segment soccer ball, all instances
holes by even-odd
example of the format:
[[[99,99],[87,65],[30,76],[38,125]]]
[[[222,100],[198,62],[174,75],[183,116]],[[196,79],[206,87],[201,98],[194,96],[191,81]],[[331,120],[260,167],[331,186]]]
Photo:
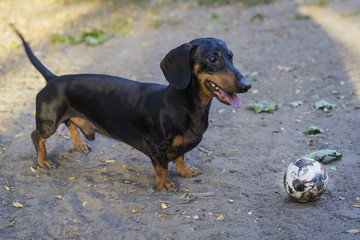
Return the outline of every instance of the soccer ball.
[[[322,195],[326,188],[328,183],[328,176],[326,171],[320,163],[312,159],[308,158],[303,158],[294,161],[290,164],[285,172],[284,177],[284,186],[287,193],[293,198],[300,202],[309,202],[317,200]]]

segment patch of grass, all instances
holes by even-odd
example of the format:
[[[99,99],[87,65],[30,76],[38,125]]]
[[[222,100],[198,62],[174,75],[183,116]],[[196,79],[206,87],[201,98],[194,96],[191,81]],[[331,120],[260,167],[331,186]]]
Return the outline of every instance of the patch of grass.
[[[182,23],[183,21],[182,19],[175,17],[167,17],[169,18],[163,17],[165,18],[158,18],[150,20],[149,21],[149,26],[153,28],[158,28],[164,25],[174,25]]]
[[[306,15],[299,13],[297,13],[294,18],[296,20],[306,20],[312,18],[308,15]]]
[[[79,44],[84,42],[88,45],[98,45],[104,43],[109,37],[106,33],[101,30],[95,29],[89,32],[83,32],[80,37],[76,37],[69,35],[64,35],[52,34],[51,39],[53,43],[63,43],[67,42],[71,44]]]
[[[235,2],[243,5],[247,7],[253,6],[261,4],[268,4],[274,1],[275,0],[197,0],[197,2],[199,5],[208,6],[218,6],[222,5],[231,4]]]
[[[302,4],[301,2],[300,5],[307,6],[312,6],[323,7],[327,7],[329,5],[329,1],[327,0],[317,0],[313,1],[303,0]]]
[[[347,18],[356,17],[360,15],[360,9],[356,11],[351,13],[343,14],[343,16]]]
[[[227,4],[229,4],[230,1],[226,0],[197,0],[197,3],[202,6],[217,6]]]
[[[268,17],[260,13],[256,13],[258,14],[255,14],[251,17],[250,22],[254,22],[256,20],[264,21],[264,19],[268,18]]]
[[[127,35],[129,31],[133,28],[133,24],[134,22],[132,17],[125,18],[121,17],[115,17],[115,18],[109,21],[107,25],[107,26],[110,30],[114,31],[123,36]]]
[[[238,0],[240,1],[236,1],[241,3],[248,7],[253,6],[255,6],[261,4],[271,4],[269,3],[273,2],[273,0]]]
[[[215,20],[219,18],[219,15],[215,14],[217,13],[212,13],[210,16],[211,21],[212,20]]]

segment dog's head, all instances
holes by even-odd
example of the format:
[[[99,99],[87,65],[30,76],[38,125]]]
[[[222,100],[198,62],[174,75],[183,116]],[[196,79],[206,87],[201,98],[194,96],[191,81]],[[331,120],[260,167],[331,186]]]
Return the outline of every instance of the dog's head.
[[[241,105],[240,101],[236,93],[243,93],[252,87],[237,69],[233,65],[232,59],[233,55],[224,42],[221,40],[213,38],[201,38],[182,45],[170,51],[161,62],[161,68],[168,82],[174,87],[181,90],[187,89],[193,77],[198,81],[200,96],[204,102],[208,102],[214,96],[223,103],[237,107]]]

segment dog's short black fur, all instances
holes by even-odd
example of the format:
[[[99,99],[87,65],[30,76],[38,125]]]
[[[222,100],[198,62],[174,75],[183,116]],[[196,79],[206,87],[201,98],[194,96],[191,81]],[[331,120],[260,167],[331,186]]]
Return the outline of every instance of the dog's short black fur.
[[[88,140],[94,140],[96,132],[124,142],[144,153],[151,159],[156,174],[156,186],[161,191],[164,187],[167,191],[178,190],[176,185],[171,181],[168,172],[168,163],[174,160],[179,174],[184,177],[191,177],[198,174],[199,170],[186,164],[184,160],[184,154],[199,144],[208,125],[208,116],[212,98],[216,96],[221,102],[237,107],[241,104],[236,94],[246,92],[251,86],[233,65],[232,60],[232,53],[223,41],[213,38],[201,38],[182,45],[170,51],[161,62],[161,68],[169,84],[168,86],[149,83],[142,83],[108,75],[84,74],[56,76],[51,72],[35,57],[30,48],[19,32],[14,29],[21,39],[29,59],[46,80],[47,84],[36,96],[36,127],[31,136],[37,152],[37,162],[40,167],[51,167],[52,163],[47,157],[45,147],[45,142],[47,138],[54,134],[60,124],[64,123],[68,126],[74,145],[75,149],[86,154],[91,150],[88,144],[79,136],[78,129],[83,133]]]

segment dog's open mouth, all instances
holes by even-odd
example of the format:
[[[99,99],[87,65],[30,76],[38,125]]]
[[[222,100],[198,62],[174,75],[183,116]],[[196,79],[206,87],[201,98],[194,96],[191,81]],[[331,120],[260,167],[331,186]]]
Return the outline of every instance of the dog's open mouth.
[[[212,82],[208,80],[205,83],[206,87],[215,95],[218,100],[225,104],[230,105],[233,107],[240,107],[241,105],[240,99],[238,97],[235,93],[229,93],[219,87],[219,86]]]

